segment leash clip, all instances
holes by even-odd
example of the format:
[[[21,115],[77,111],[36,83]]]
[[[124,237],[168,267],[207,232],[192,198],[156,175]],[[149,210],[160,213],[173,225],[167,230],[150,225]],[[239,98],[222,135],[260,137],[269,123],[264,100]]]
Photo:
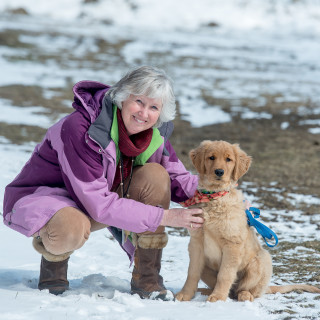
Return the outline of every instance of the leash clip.
[[[278,243],[278,238],[276,234],[269,228],[262,223],[256,220],[260,217],[260,211],[259,209],[254,207],[250,207],[250,208],[245,210],[248,220],[248,225],[251,226],[255,227],[257,231],[263,238],[268,247],[273,247],[277,245]],[[266,239],[266,238],[271,240],[273,237],[275,241],[275,244],[270,244]]]

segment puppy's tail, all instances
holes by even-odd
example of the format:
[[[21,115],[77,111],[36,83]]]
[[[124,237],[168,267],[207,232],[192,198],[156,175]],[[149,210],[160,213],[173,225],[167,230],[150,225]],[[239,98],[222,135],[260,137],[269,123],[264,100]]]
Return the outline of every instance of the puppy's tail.
[[[282,293],[286,293],[297,290],[302,291],[313,293],[320,293],[320,289],[314,286],[303,284],[296,284],[294,285],[273,286],[269,286],[266,291],[265,293],[268,294]]]
[[[202,293],[200,294],[203,295],[208,296],[212,293],[213,289],[207,288],[198,288],[197,291],[198,292]]]

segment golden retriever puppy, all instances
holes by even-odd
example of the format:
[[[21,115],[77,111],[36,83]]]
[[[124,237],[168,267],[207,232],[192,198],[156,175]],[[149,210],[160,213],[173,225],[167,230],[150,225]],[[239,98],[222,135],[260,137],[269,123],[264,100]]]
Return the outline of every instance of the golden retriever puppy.
[[[188,206],[194,206],[201,207],[203,211],[204,223],[203,228],[197,229],[189,229],[190,236],[189,255],[190,260],[187,279],[181,291],[175,296],[178,301],[188,301],[192,299],[197,289],[200,278],[209,288],[210,295],[207,300],[213,302],[220,300],[225,300],[229,297],[243,301],[247,300],[251,301],[265,293],[288,292],[296,289],[320,293],[320,289],[309,285],[268,286],[272,273],[272,262],[270,254],[261,246],[254,229],[249,227],[245,210],[245,205],[242,192],[237,189],[237,182],[248,170],[251,164],[251,157],[241,150],[237,144],[231,144],[224,141],[202,141],[199,147],[190,151],[190,158],[199,175],[199,192],[196,199],[202,198],[203,194],[213,198],[207,201],[193,204],[192,200],[188,202]]]

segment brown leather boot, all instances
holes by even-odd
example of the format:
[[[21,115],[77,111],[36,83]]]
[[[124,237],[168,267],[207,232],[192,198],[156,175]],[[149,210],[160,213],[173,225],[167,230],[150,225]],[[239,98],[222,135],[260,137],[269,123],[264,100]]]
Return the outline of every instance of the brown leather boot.
[[[134,266],[132,274],[131,287],[131,294],[138,294],[143,299],[150,299],[173,300],[174,297],[172,292],[166,289],[163,283],[163,279],[160,273],[161,265],[162,249],[166,246],[168,239],[166,233],[149,235],[140,235],[138,238],[138,245],[135,253]]]
[[[40,275],[39,279],[38,288],[40,290],[48,289],[51,294],[58,295],[64,292],[69,289],[69,282],[67,279],[67,275],[68,263],[69,257],[62,261],[54,262],[48,261],[42,256],[40,271]]]
[[[59,295],[69,289],[69,283],[67,279],[68,261],[70,256],[73,252],[69,252],[59,255],[54,255],[47,251],[44,246],[41,238],[38,237],[33,239],[33,245],[36,251],[43,255],[42,256],[40,270],[40,274],[38,286],[39,290],[48,289],[51,294]]]

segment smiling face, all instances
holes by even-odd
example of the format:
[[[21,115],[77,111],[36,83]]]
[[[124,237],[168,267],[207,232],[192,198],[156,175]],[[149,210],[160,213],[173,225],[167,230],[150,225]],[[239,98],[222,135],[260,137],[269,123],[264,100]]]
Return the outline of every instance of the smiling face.
[[[149,97],[142,95],[137,96],[135,95],[130,95],[122,104],[121,112],[124,124],[128,133],[128,135],[132,135],[141,132],[150,128],[155,125],[159,118],[162,107],[162,103],[160,99],[149,98]]]

